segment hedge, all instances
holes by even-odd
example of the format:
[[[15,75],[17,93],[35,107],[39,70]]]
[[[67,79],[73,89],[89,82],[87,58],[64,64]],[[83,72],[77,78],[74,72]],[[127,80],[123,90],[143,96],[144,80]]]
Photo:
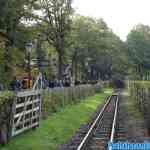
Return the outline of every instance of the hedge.
[[[11,116],[12,108],[14,97],[14,93],[12,92],[7,91],[5,92],[0,92],[0,143],[2,142],[6,142],[9,137],[10,137],[11,127]]]

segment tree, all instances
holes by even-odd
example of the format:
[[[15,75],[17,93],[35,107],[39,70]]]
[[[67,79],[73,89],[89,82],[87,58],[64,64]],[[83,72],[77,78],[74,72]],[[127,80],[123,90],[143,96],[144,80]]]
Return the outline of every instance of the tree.
[[[5,41],[4,54],[3,52],[4,58],[3,56],[4,68],[4,73],[7,74],[7,79],[11,74],[12,68],[12,54],[13,54],[17,51],[12,51],[17,49],[16,48],[16,47],[20,47],[20,43],[17,40],[19,39],[20,42],[20,39],[18,35],[20,35],[20,29],[22,29],[22,24],[25,20],[30,19],[33,17],[33,9],[35,8],[36,2],[38,0],[19,0],[21,1],[15,0],[1,0],[0,3],[0,15],[1,13],[0,22],[0,34],[4,34],[7,40]]]
[[[102,42],[99,41],[101,41],[101,37],[103,37],[103,28],[104,30],[106,29],[107,31],[107,26],[102,19],[98,20],[96,20],[90,17],[79,16],[75,16],[73,20],[73,24],[71,33],[68,39],[70,42],[71,47],[68,49],[71,49],[70,53],[72,62],[73,73],[75,77],[76,80],[79,73],[84,79],[86,75],[88,70],[87,62],[89,58],[90,57],[94,58],[94,56],[100,49]],[[99,27],[98,24],[101,24]],[[90,65],[89,63],[88,65]]]
[[[72,62],[73,73],[75,77],[76,80],[79,75],[77,74],[82,74],[83,78],[82,79],[88,78],[93,79],[106,79],[111,78],[112,75],[115,71],[120,72],[124,72],[125,68],[124,70],[125,54],[124,52],[125,48],[124,43],[121,41],[119,37],[115,35],[103,20],[104,19],[96,19],[89,17],[79,16],[75,16],[73,20],[72,30],[70,36],[68,37],[68,41],[70,41],[70,48],[69,46],[70,52],[70,58]],[[118,53],[120,55],[115,55]],[[90,71],[90,76],[89,74]]]
[[[149,61],[150,55],[150,27],[145,25],[139,24],[134,27],[128,35],[126,43],[128,47],[128,56],[130,63],[131,66],[134,66],[131,68],[136,68],[134,69],[136,73],[137,75],[138,73],[139,78],[142,79],[144,75],[145,70],[149,70],[150,68],[150,59]]]
[[[70,31],[71,18],[72,10],[71,3],[72,5],[72,0],[41,0],[41,7],[43,14],[43,15],[41,19],[44,22],[42,22],[45,29],[44,32],[50,45],[52,45],[56,50],[58,54],[59,59],[59,67],[58,71],[59,75],[59,79],[62,79],[63,73],[63,69],[65,50],[65,38],[68,33],[69,29]]]

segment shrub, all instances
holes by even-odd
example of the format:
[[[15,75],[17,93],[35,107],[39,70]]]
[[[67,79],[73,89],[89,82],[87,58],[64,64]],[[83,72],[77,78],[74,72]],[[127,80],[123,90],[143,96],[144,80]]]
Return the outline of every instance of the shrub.
[[[10,123],[11,119],[12,107],[14,98],[14,94],[11,92],[8,91],[4,92],[0,92],[0,143],[6,143],[8,138],[10,137],[11,127],[11,121]]]

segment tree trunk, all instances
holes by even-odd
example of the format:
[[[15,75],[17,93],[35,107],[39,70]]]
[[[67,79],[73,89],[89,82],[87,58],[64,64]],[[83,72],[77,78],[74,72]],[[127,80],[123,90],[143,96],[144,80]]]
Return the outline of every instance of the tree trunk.
[[[3,83],[5,87],[8,87],[9,86],[9,82],[12,75],[13,68],[12,67],[12,63],[11,48],[12,48],[9,42],[6,42],[5,44],[4,59],[4,67],[3,78],[4,82]]]
[[[8,72],[10,68],[11,60],[11,56],[10,52],[11,54],[10,49],[11,45],[10,47],[10,42],[6,42],[5,47],[4,60],[5,58],[4,62],[5,60],[5,69],[4,67],[5,72]]]
[[[42,56],[42,49],[41,51],[42,47],[42,42],[39,38],[38,40],[36,49],[37,57],[37,61],[39,72],[43,71],[42,70],[41,67],[42,69],[42,63],[41,65],[43,57]]]
[[[72,59],[72,64],[71,75],[76,82],[76,61],[74,57]]]
[[[76,60],[75,62],[75,81],[79,80],[78,79],[78,64]]]
[[[62,48],[60,51],[59,49],[58,58],[58,79],[61,80],[63,79],[63,53]]]

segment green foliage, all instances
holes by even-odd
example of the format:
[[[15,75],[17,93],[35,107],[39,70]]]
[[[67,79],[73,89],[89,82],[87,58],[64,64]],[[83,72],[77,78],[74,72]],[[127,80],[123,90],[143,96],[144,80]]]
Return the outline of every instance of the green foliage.
[[[68,39],[70,45],[69,50],[68,52],[71,58],[74,72],[74,74],[78,74],[75,72],[80,72],[84,74],[82,75],[88,74],[88,67],[90,68],[92,75],[92,72],[96,72],[97,75],[94,74],[92,78],[96,79],[101,78],[101,79],[105,79],[108,77],[106,76],[111,77],[112,73],[118,72],[123,74],[125,69],[126,63],[125,65],[126,59],[125,50],[126,48],[124,44],[111,30],[103,20],[104,19],[96,19],[89,17],[79,16],[75,16],[73,19],[72,31]],[[120,53],[117,56],[116,53]],[[86,66],[87,62],[89,66]]]
[[[139,64],[143,66],[141,67],[149,68],[150,64],[150,59],[149,61],[150,53],[149,49],[150,47],[150,42],[149,44],[150,36],[150,28],[149,26],[141,25],[137,25],[129,34],[127,40],[127,44],[128,44],[130,60],[135,64]]]
[[[1,16],[0,21],[0,36],[3,35],[6,39],[3,44],[5,45],[0,53],[0,75],[2,74],[0,81],[4,81],[4,85],[7,77],[8,85],[9,81],[15,73],[18,68],[25,69],[26,55],[25,46],[24,46],[26,42],[31,41],[33,42],[34,46],[32,53],[32,58],[36,59],[37,57],[42,63],[42,61],[51,59],[49,55],[55,55],[56,51],[58,58],[57,66],[58,72],[59,78],[63,77],[64,69],[64,65],[69,64],[72,68],[72,76],[76,79],[82,80],[95,79],[106,79],[111,78],[112,74],[117,73],[115,72],[125,74],[126,66],[127,59],[125,54],[126,48],[124,44],[111,30],[104,21],[103,19],[97,19],[90,17],[86,17],[73,14],[73,10],[71,6],[72,0],[26,0],[1,0],[0,5],[0,12]],[[49,76],[53,76],[50,67],[44,68],[41,69],[38,63],[39,70],[45,73]],[[35,9],[39,11],[39,13],[35,13]],[[115,54],[119,53],[119,55]]]
[[[9,91],[3,91],[1,92],[0,93],[0,107],[3,107],[3,103],[8,103],[9,101],[13,101],[14,99],[14,93]]]
[[[65,39],[70,29],[72,10],[72,0],[60,0],[62,1],[56,0],[41,0],[40,3],[41,9],[43,13],[43,17],[39,18],[42,20],[41,26],[43,26],[42,30],[45,35],[48,42],[51,45],[55,48],[58,54],[58,58],[59,64],[58,69],[59,73],[58,77],[61,79],[62,79],[63,73],[63,68],[65,52]]]
[[[0,39],[2,36],[3,47],[0,47],[1,50],[2,48],[3,55],[2,53],[0,57],[3,57],[0,63],[2,70],[0,70],[0,74],[2,74],[1,78],[0,80],[4,82],[1,83],[8,85],[9,80],[12,78],[13,72],[13,68],[16,68],[16,64],[17,66],[19,63],[19,67],[22,67],[25,59],[24,58],[25,53],[24,49],[24,45],[28,38],[29,41],[31,39],[28,31],[24,24],[25,22],[27,23],[34,16],[33,11],[35,9],[36,3],[37,0],[1,0],[0,3],[0,12],[1,16],[0,21]]]
[[[0,133],[4,132],[7,133],[8,137],[10,135],[11,125],[12,111],[12,107],[14,98],[14,94],[13,93],[9,91],[4,91],[6,92],[0,92]],[[5,143],[6,141],[6,140],[1,134],[0,143]]]
[[[132,71],[133,72],[135,73],[135,77],[138,79],[143,79],[144,74],[150,69],[150,59],[149,61],[150,53],[150,34],[150,27],[145,25],[140,24],[136,26],[135,27],[128,35],[127,40],[128,51],[127,54],[129,59],[130,65],[133,68]]]

